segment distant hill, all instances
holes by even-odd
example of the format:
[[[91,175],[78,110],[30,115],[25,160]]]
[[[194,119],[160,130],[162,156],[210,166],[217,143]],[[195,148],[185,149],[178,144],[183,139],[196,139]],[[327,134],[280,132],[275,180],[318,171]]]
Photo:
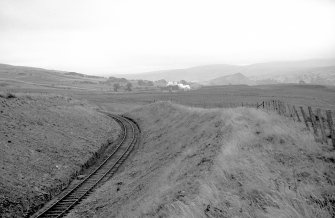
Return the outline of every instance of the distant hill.
[[[59,71],[55,70],[50,70],[39,68],[20,66],[16,66],[4,64],[0,64],[0,79],[7,79],[27,82],[46,83],[50,83],[67,82],[75,80],[84,80],[101,79],[105,79],[102,77],[92,76],[74,72]]]
[[[157,71],[136,74],[132,74],[116,75],[119,77],[124,77],[128,79],[143,79],[150,80],[154,81],[164,79],[170,81],[178,81],[183,80],[200,82],[201,81],[208,81],[215,78],[222,76],[239,72],[239,70],[243,68],[241,66],[227,65],[208,65],[204,66],[193,67],[184,69],[177,69]]]
[[[203,85],[241,85],[239,84],[248,85],[264,85],[268,84],[291,83],[298,83],[302,82],[307,84],[326,85],[335,85],[335,67],[331,66],[332,67],[321,67],[302,70],[299,72],[292,72],[284,74],[264,75],[256,76],[251,79],[243,74],[237,73],[229,75],[216,78],[206,82],[202,82]]]
[[[221,64],[217,65],[210,65],[194,67],[182,69],[177,69],[157,71],[135,74],[131,74],[119,75],[120,77],[124,77],[128,79],[138,79],[157,80],[164,79],[170,81],[177,81],[184,80],[205,83],[212,80],[226,76],[240,73],[254,81],[258,81],[262,84],[266,84],[270,81],[270,84],[281,83],[296,83],[300,80],[306,80],[307,83],[311,83],[325,85],[335,85],[335,59],[331,59],[329,60],[314,60],[298,61],[276,62],[271,62],[240,66],[234,65],[225,65]]]
[[[100,90],[111,91],[115,91],[113,85],[118,82],[120,86],[119,92],[120,90],[126,91],[126,84],[131,83],[134,89],[137,88],[145,89],[149,88],[154,87],[154,83],[151,81],[139,80],[141,81],[133,80],[128,80],[124,78],[111,77],[107,78],[99,76],[89,75],[81,73],[64,71],[50,70],[39,68],[20,66],[16,66],[4,64],[0,64],[0,88],[8,89],[23,88],[46,88],[77,89]]]
[[[256,85],[256,82],[250,79],[244,75],[240,73],[237,73],[233,74],[216,78],[211,80],[206,83],[209,85],[243,85]]]
[[[93,89],[100,85],[100,83],[106,80],[106,78],[97,76],[93,76],[80,73],[63,71],[51,70],[44,69],[40,68],[29,67],[23,66],[16,66],[4,64],[0,64],[0,88],[4,88],[9,89],[9,88],[26,87],[35,88],[39,87],[58,88],[88,88]]]
[[[296,72],[285,73],[281,74],[267,75],[262,76],[262,78],[270,79],[283,83],[299,83],[299,81],[303,81],[306,83],[312,84],[327,85],[335,85],[335,66],[330,66],[326,67],[319,67],[306,69],[302,69]]]

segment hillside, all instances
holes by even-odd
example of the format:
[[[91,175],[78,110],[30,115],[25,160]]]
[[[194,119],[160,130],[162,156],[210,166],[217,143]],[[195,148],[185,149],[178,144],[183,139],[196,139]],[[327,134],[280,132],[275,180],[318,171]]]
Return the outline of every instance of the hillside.
[[[330,85],[334,86],[335,84],[335,66],[331,66],[329,67],[321,67],[317,68],[303,69],[298,72],[293,72],[280,75],[265,75],[261,77],[259,76],[253,78],[265,78],[272,79],[279,82],[284,83],[297,83],[300,81],[304,81],[305,83],[314,84],[326,85]]]
[[[39,68],[20,66],[15,66],[3,64],[0,64],[0,78],[3,79],[19,80],[19,81],[39,83],[52,83],[67,82],[73,80],[81,79],[86,78],[90,78],[90,76],[78,73],[72,72],[58,71],[54,70],[50,70]]]
[[[131,160],[127,162],[122,171],[75,208],[67,217],[185,217],[296,217],[325,218],[334,216],[335,177],[334,170],[334,151],[330,151],[330,147],[315,142],[313,137],[303,126],[273,114],[269,114],[255,109],[246,108],[224,109],[200,109],[181,106],[163,102],[159,102],[136,109],[129,114],[139,122],[142,130],[142,143]]]
[[[0,64],[0,88],[12,89],[19,88],[57,88],[68,89],[72,88],[76,89],[81,88],[92,89],[96,89],[100,81],[106,80],[105,78],[101,77],[92,76],[74,72],[58,71],[54,70],[50,70],[39,68],[20,66],[15,66],[3,64]]]
[[[278,74],[271,74],[271,70],[269,69],[265,72],[258,72],[261,74],[250,77],[254,79],[247,78],[244,74],[238,73],[233,74],[216,78],[209,81],[203,82],[200,84],[209,85],[241,85],[239,84],[248,85],[265,85],[269,84],[292,83],[298,83],[303,82],[307,84],[327,85],[331,85],[331,86],[335,85],[335,66],[333,67],[323,67],[307,69],[302,69],[298,72],[293,71],[288,73]]]
[[[129,79],[138,79],[140,78],[150,80],[155,80],[164,79],[172,81],[178,81],[183,79],[188,81],[203,82],[210,81],[222,77],[239,73],[244,75],[254,81],[260,80],[260,83],[264,84],[268,81],[272,84],[277,82],[286,83],[297,83],[302,79],[309,83],[325,85],[335,85],[335,62],[334,58],[329,60],[310,60],[302,61],[280,62],[271,62],[237,66],[239,65],[226,65],[222,64],[193,67],[184,69],[176,69],[143,73],[127,75],[119,75]]]
[[[4,64],[0,64],[0,89],[11,89],[9,90],[18,89],[53,89],[74,90],[104,91],[123,92],[128,92],[127,85],[130,82],[132,90],[141,91],[146,91],[151,89],[156,90],[153,81],[137,80],[133,80],[131,81],[124,78],[109,77],[109,78],[98,76],[82,74],[82,73],[51,70],[38,68],[8,65]],[[120,84],[119,88],[115,91],[114,84]]]
[[[130,79],[138,79],[157,80],[164,79],[170,81],[178,81],[183,80],[199,82],[203,81],[207,81],[219,77],[239,72],[239,70],[243,68],[239,66],[218,64],[219,65],[214,65],[200,66],[182,69],[176,69],[157,71],[135,74],[131,74],[117,75],[123,77]]]
[[[208,85],[242,85],[240,84],[247,85],[256,85],[256,82],[251,80],[247,77],[240,73],[236,73],[236,74],[229,75],[216,78],[207,82]]]
[[[1,93],[0,98],[0,177],[0,217],[23,217],[32,212],[42,204],[60,192],[69,182],[94,153],[98,151],[104,144],[117,138],[120,130],[119,125],[113,120],[97,112],[94,107],[86,103],[66,97],[54,95],[42,95],[31,96],[21,95],[11,98]]]

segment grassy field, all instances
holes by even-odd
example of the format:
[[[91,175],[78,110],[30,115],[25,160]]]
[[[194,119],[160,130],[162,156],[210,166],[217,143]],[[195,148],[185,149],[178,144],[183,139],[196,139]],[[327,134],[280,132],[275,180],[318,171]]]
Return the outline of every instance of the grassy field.
[[[107,78],[91,78],[51,71],[33,68],[34,69],[15,67],[10,66],[4,69],[0,68],[0,90],[8,90],[12,92],[37,93],[55,93],[82,99],[86,99],[93,103],[112,111],[117,112],[123,112],[131,110],[135,107],[158,101],[171,101],[180,104],[191,106],[210,108],[217,107],[235,107],[244,104],[255,104],[264,100],[277,99],[291,104],[318,107],[325,109],[335,110],[335,86],[308,85],[286,84],[253,86],[239,85],[215,86],[204,87],[186,92],[181,91],[177,92],[164,92],[157,88],[153,87],[135,87],[132,91],[128,92],[121,88],[118,92],[114,92],[111,85],[100,83]]]
[[[86,99],[100,106],[115,112],[122,112],[131,110],[135,107],[156,101],[170,101],[190,106],[213,108],[214,107],[235,107],[244,104],[255,104],[264,100],[275,99],[283,101],[291,104],[318,107],[335,110],[335,86],[307,85],[288,84],[268,85],[250,86],[242,85],[212,86],[204,87],[187,92],[162,92],[158,87],[150,86],[140,86],[136,80],[123,82],[119,82],[123,87],[117,92],[113,92],[113,83],[123,79],[112,78],[109,82],[108,78],[90,76],[72,72],[66,72],[27,67],[23,67],[0,64],[0,91],[5,91],[29,93],[53,93],[75,97],[75,98]],[[124,87],[127,82],[133,83],[133,90],[130,92],[126,91]]]
[[[335,87],[331,87],[307,85],[303,86],[297,85],[276,85],[274,86],[234,86],[204,87],[200,89],[185,92],[175,92],[171,93],[167,92],[146,92],[124,93],[89,92],[77,92],[73,94],[79,98],[86,99],[93,103],[112,111],[121,112],[129,111],[137,106],[140,106],[157,101],[168,101],[189,106],[206,108],[235,107],[248,104],[255,104],[262,101],[275,99],[283,101],[290,104],[317,107],[324,109],[328,109],[335,110]]]
[[[109,141],[115,140],[118,136],[120,129],[117,123],[96,111],[95,106],[67,97],[56,95],[42,95],[38,94],[30,95],[22,94],[11,95],[0,93],[0,164],[0,217],[24,217],[33,212],[41,205],[61,191],[66,186],[89,159],[104,145]]]
[[[256,217],[302,217],[319,218],[334,217],[335,184],[334,163],[335,152],[331,150],[331,146],[316,143],[310,132],[305,130],[304,125],[296,123],[272,113],[268,113],[251,108],[220,109],[206,109],[187,107],[164,102],[158,102],[136,109],[128,114],[138,121],[142,129],[142,143],[135,156],[124,165],[124,170],[105,184],[67,216],[72,218],[77,217]]]

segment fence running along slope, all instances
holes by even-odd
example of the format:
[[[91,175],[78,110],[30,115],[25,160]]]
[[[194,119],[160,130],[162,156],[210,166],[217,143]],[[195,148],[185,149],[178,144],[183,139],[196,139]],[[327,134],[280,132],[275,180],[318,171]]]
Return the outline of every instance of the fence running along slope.
[[[86,197],[96,188],[100,185],[107,181],[111,176],[113,176],[121,165],[126,159],[134,148],[138,140],[139,130],[138,126],[131,120],[127,118],[109,114],[105,113],[109,116],[116,120],[120,124],[123,129],[124,134],[122,140],[117,146],[115,150],[90,174],[81,182],[73,188],[68,191],[65,195],[48,207],[38,212],[31,217],[39,218],[46,217],[62,217],[67,214],[70,210],[82,200]]]
[[[299,106],[288,104],[282,101],[276,100],[271,100],[267,101],[264,101],[255,105],[259,109],[263,109],[268,111],[271,110],[276,112],[280,115],[288,117],[292,119],[297,122],[303,122],[307,129],[312,131],[316,141],[322,143],[329,144],[333,145],[334,150],[335,148],[335,130],[333,116],[331,110],[323,110],[319,108],[313,108],[308,105],[307,109],[302,106]]]
[[[170,96],[165,96],[164,98],[158,99],[149,99],[146,103],[153,103],[157,101],[167,101],[179,104],[193,107],[210,108],[234,108],[242,106],[243,107],[250,107],[259,109],[263,109],[268,111],[272,110],[283,116],[289,117],[295,121],[299,122],[303,122],[308,130],[312,130],[316,141],[327,144],[333,145],[335,150],[335,128],[334,126],[335,122],[333,118],[335,118],[331,110],[323,110],[319,108],[313,108],[308,105],[307,109],[302,106],[293,105],[285,103],[279,100],[267,100],[260,103],[249,103],[242,102],[238,103],[234,102],[226,102],[222,100],[221,102],[212,102],[207,105],[205,99],[195,99],[192,103],[179,100]]]

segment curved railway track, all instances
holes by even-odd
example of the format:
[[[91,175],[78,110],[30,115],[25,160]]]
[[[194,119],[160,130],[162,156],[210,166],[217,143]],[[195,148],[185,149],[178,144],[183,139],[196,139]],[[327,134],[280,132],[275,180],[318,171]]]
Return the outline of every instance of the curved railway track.
[[[107,181],[117,170],[126,159],[135,146],[137,142],[138,138],[139,130],[138,126],[132,120],[125,117],[118,116],[110,114],[103,112],[108,116],[116,120],[120,124],[124,134],[123,135],[121,141],[107,158],[98,166],[94,169],[92,173],[87,176],[84,180],[71,189],[59,199],[52,204],[46,208],[42,208],[42,210],[31,216],[35,218],[50,217],[62,217],[68,213],[71,209],[87,196],[97,187]]]

